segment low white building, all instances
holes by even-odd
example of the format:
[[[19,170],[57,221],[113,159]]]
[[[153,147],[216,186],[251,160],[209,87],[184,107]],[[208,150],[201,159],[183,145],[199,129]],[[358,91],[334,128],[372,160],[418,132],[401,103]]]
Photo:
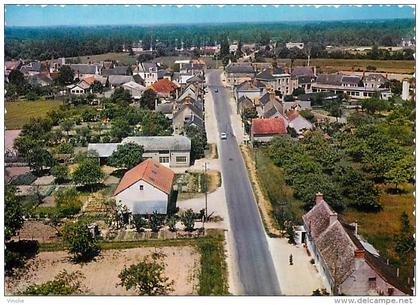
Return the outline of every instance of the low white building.
[[[159,214],[167,214],[172,192],[172,187],[175,175],[173,171],[167,167],[163,166],[151,159],[147,159],[125,173],[114,193],[115,198],[117,203],[125,205],[132,214],[148,215],[156,212]]]

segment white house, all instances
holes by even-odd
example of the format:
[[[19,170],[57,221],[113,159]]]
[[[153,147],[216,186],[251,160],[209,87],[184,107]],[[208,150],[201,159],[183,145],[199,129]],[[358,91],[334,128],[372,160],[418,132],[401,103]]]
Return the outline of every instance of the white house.
[[[173,182],[176,174],[170,169],[158,163],[152,159],[147,159],[130,170],[125,173],[114,193],[117,203],[120,203],[124,205],[130,210],[132,214],[139,214],[143,215],[155,212],[159,214],[167,214],[169,204],[171,195]]]

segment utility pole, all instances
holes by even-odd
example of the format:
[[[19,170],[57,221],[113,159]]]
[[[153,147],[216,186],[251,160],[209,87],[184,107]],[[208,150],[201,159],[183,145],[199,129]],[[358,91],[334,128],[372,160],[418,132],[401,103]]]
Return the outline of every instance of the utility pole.
[[[207,195],[208,189],[207,172],[207,162],[205,162],[204,165],[204,171],[205,187],[205,221],[207,221],[208,213],[208,207],[207,209],[208,203],[207,199],[208,201]]]

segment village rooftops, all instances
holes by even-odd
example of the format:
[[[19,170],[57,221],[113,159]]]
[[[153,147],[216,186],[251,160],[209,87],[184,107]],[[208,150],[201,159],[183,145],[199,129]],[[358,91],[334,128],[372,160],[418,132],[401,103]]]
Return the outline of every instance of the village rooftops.
[[[100,65],[96,64],[70,64],[70,66],[71,70],[77,73],[84,74],[97,74]]]
[[[117,195],[138,181],[142,180],[152,185],[167,194],[170,194],[171,192],[175,174],[172,170],[156,162],[152,159],[147,159],[133,168],[126,172],[120,182],[113,195],[115,196]]]

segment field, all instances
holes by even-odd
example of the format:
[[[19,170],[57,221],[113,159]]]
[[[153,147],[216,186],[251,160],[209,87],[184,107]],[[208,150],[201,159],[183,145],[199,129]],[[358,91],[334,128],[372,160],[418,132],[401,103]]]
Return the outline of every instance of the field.
[[[372,66],[376,67],[378,72],[399,73],[405,73],[410,74],[414,73],[415,69],[415,61],[403,60],[377,60],[345,59],[324,59],[320,58],[318,59],[311,59],[310,64],[319,67],[320,72],[335,72],[343,70],[348,71],[366,70],[368,66]],[[294,65],[307,65],[307,60],[299,59],[294,60]],[[290,67],[290,59],[281,59],[277,59],[278,63],[285,63]],[[266,61],[271,63],[272,59],[268,58],[267,57]]]
[[[389,194],[386,186],[380,186],[382,191],[379,199],[383,207],[383,210],[375,214],[359,212],[354,210],[349,209],[345,211],[344,216],[348,222],[353,222],[357,220],[360,234],[376,247],[379,251],[381,255],[388,258],[395,263],[398,263],[396,254],[393,249],[394,245],[394,236],[400,231],[400,218],[402,213],[405,212],[409,215],[411,225],[415,226],[415,219],[413,213],[415,199],[413,195],[415,188],[412,184],[405,184],[403,194]],[[411,260],[411,264],[402,268],[401,275],[404,276],[412,272],[413,264]]]
[[[24,124],[29,122],[30,118],[34,117],[35,118],[43,117],[51,110],[57,109],[64,103],[60,100],[40,100],[36,101],[29,101],[7,102],[5,103],[5,107],[7,112],[5,115],[5,121],[6,129],[20,129]]]
[[[123,286],[116,286],[119,282],[118,274],[126,267],[138,262],[145,256],[156,251],[165,254],[164,262],[166,265],[165,270],[165,274],[170,280],[174,280],[174,291],[170,294],[179,295],[186,295],[197,294],[200,255],[194,247],[188,246],[181,247],[164,247],[157,249],[153,247],[148,248],[144,247],[119,250],[104,250],[96,260],[89,263],[81,264],[74,264],[69,260],[68,253],[64,251],[42,252],[33,260],[29,271],[20,279],[16,281],[10,279],[6,281],[6,294],[15,293],[23,290],[30,284],[39,284],[53,279],[56,274],[65,269],[69,272],[80,271],[85,277],[82,281],[83,286],[87,288],[87,295],[136,295],[135,291],[127,291]]]

